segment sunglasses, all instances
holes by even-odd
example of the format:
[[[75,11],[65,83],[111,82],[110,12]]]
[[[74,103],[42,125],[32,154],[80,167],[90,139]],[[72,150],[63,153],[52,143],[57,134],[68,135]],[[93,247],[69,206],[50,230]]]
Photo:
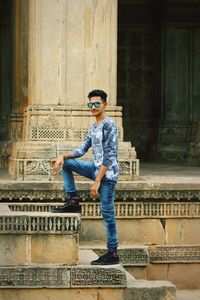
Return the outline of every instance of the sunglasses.
[[[97,108],[100,107],[101,103],[102,102],[95,102],[91,103],[93,102],[88,102],[87,105],[89,109],[90,107],[90,110],[93,106]]]

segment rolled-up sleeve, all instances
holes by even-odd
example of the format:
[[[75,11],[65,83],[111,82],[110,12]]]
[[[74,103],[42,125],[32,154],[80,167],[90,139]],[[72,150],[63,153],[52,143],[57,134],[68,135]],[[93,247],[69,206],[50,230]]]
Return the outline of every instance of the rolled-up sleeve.
[[[80,147],[76,149],[72,150],[72,153],[74,153],[75,157],[80,157],[84,155],[88,150],[91,146],[91,136],[90,131],[89,131]]]
[[[104,150],[103,156],[103,160],[102,165],[103,165],[109,168],[113,163],[114,162],[115,162],[118,155],[118,131],[116,125],[113,123],[107,123],[104,125],[103,132],[103,152]]]

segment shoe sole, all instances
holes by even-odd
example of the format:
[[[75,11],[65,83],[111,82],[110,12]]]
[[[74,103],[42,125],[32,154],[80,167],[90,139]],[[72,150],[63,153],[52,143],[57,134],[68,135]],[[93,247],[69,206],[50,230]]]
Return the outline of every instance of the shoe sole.
[[[115,262],[111,263],[103,263],[105,264],[101,263],[91,263],[91,265],[98,265],[100,266],[103,265],[101,266],[106,265],[116,265],[121,263],[119,262]]]
[[[53,210],[50,212],[55,213],[77,213],[81,214],[81,211],[53,211]]]

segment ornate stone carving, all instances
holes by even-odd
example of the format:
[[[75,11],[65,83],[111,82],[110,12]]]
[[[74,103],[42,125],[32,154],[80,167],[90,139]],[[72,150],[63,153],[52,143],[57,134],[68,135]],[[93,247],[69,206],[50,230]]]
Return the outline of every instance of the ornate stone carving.
[[[123,202],[125,203],[115,201],[115,213],[117,219],[156,218],[193,218],[200,218],[200,202],[159,202],[161,201],[155,202],[150,201],[148,202],[139,201],[135,202]],[[49,212],[54,205],[56,204],[52,203],[43,203],[45,204],[37,203],[14,203],[10,204],[8,203],[10,209],[13,211],[45,212]],[[94,202],[89,201],[81,203],[82,209],[82,219],[95,219],[102,218],[101,213],[99,202]]]
[[[5,141],[1,142],[0,140],[0,167],[6,167],[7,169],[8,163],[8,159],[11,154],[11,145],[12,147],[11,141]]]
[[[129,161],[119,161],[120,176],[121,175],[129,175],[130,173],[131,166],[131,162]]]
[[[50,165],[48,161],[42,160],[35,160],[33,161],[26,161],[26,167],[25,169],[26,175],[50,175]]]
[[[192,128],[190,123],[177,121],[167,121],[160,125],[159,132],[159,142],[157,146],[157,149],[154,149],[156,154],[153,153],[152,155],[156,156],[157,159],[162,159],[166,160],[171,161],[179,160],[184,161],[189,158],[188,157],[189,153],[188,152],[188,141],[192,142],[192,138],[191,133],[192,132],[194,128],[193,127]]]
[[[48,159],[55,157],[62,152],[70,150],[73,146],[78,147],[85,137],[88,131],[89,126],[93,123],[89,110],[83,106],[73,106],[33,105],[29,105],[24,113],[22,142],[13,144],[12,156],[10,160],[9,171],[13,179],[28,180],[52,180],[53,173],[48,164]],[[138,178],[139,172],[139,160],[136,159],[136,153],[134,147],[132,148],[130,142],[123,142],[123,132],[121,107],[109,106],[107,112],[115,121],[118,128],[119,136],[119,152],[122,157],[119,157],[120,161],[120,180],[133,180]],[[91,159],[91,151],[89,151],[85,157],[87,159]]]
[[[53,233],[56,234],[71,232],[75,233],[79,231],[80,227],[80,214],[62,215],[56,216],[50,213],[46,213],[42,212],[41,214],[28,212],[24,213],[23,212],[19,213],[14,213],[4,213],[0,215],[0,234],[12,234],[10,233],[19,234],[25,233],[32,234],[49,234]]]
[[[148,190],[144,191],[125,191],[117,190],[115,194],[116,202],[127,201],[132,200],[130,201],[143,200],[148,200],[152,199],[166,201],[170,200],[177,201],[175,200],[181,201],[185,200],[189,201],[193,200],[200,201],[200,190],[171,191],[152,191]],[[34,200],[39,201],[50,200],[55,201],[59,200],[64,200],[64,191],[60,190],[54,190],[50,191],[42,190],[36,191],[38,190],[11,190],[13,191],[5,190],[0,190],[0,197],[3,201],[16,199],[20,201],[24,200],[28,200],[32,201]],[[92,200],[89,195],[89,191],[83,191],[79,190],[79,195],[82,201],[88,201]]]
[[[126,278],[125,271],[122,269],[118,267],[108,267],[110,268],[102,267],[90,267],[82,266],[84,267],[79,266],[81,267],[72,267],[71,270],[71,286],[74,287],[84,287],[88,286],[92,287],[96,286],[103,287],[126,287]]]
[[[149,247],[149,251],[150,259],[151,263],[195,263],[200,262],[200,246],[196,246],[195,245],[191,246],[151,246]]]
[[[10,132],[10,136],[11,140],[18,140],[22,139],[22,128],[11,128]]]
[[[45,287],[56,288],[70,288],[70,268],[66,267],[41,267],[37,266],[35,267],[0,267],[0,288],[41,288]]]

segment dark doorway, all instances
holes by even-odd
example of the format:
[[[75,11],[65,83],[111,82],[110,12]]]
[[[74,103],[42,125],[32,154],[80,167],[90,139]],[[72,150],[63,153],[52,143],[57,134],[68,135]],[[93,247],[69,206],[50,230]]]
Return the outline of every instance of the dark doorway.
[[[125,140],[130,140],[136,148],[139,159],[148,161],[161,159],[172,160],[183,160],[187,159],[191,144],[195,139],[195,133],[200,117],[200,61],[199,57],[200,49],[200,0],[129,0],[119,0],[118,15],[118,104],[123,106],[123,120]]]
[[[0,140],[6,139],[8,124],[8,119],[11,111],[12,103],[12,32],[11,27],[12,13],[11,5],[12,7],[12,0],[0,0]]]

